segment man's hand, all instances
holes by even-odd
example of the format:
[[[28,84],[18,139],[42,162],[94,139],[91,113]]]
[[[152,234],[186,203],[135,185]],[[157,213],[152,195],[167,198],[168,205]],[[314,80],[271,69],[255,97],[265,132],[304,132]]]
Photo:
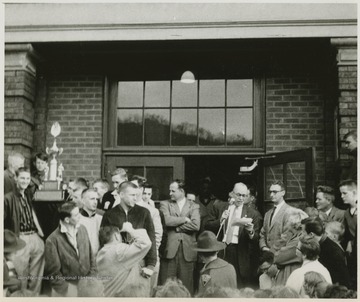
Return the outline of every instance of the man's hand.
[[[260,250],[265,251],[270,251],[270,248],[266,247],[264,247]]]
[[[121,230],[119,231],[122,232],[126,232],[131,233],[135,230],[134,229],[131,223],[129,222],[124,222]]]
[[[222,214],[222,215],[220,219],[220,223],[221,222],[229,217],[230,211],[229,210],[225,210]]]
[[[190,223],[191,221],[191,219],[187,217],[185,217],[185,223]]]
[[[153,275],[154,271],[148,268],[144,267],[143,269],[142,267],[141,273],[142,277],[146,278],[150,278]]]
[[[249,233],[253,233],[254,231],[254,224],[252,223],[248,223],[244,225],[244,227]]]

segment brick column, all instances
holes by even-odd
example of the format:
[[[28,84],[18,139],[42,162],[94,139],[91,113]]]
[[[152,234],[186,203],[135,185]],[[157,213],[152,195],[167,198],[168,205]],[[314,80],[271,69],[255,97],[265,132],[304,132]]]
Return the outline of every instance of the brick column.
[[[330,40],[332,44],[337,50],[338,85],[338,133],[337,133],[339,141],[339,169],[349,165],[349,158],[342,142],[345,134],[352,130],[357,129],[357,38],[334,38]]]
[[[35,93],[36,87],[36,62],[38,57],[30,44],[9,44],[5,46],[5,93],[4,116],[4,143],[5,147],[4,154],[5,161],[9,151],[14,150],[21,152],[27,160],[28,165],[33,147],[34,108]]]

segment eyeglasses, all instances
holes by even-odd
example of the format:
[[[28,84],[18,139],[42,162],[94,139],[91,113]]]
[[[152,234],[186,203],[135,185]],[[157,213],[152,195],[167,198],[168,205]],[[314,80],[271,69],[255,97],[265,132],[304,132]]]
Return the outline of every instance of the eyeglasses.
[[[271,193],[276,194],[283,191],[283,190],[278,191],[274,190],[270,190],[268,191],[270,195]]]
[[[244,198],[248,196],[247,194],[243,194],[232,192],[231,195],[238,197],[244,197]]]

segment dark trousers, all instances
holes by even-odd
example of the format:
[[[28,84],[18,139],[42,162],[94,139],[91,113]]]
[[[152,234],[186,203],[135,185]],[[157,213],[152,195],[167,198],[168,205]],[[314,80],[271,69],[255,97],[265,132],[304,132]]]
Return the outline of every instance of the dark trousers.
[[[189,291],[192,295],[194,294],[193,283],[194,262],[189,262],[185,260],[183,252],[183,246],[181,242],[177,253],[173,259],[162,259],[160,267],[160,280],[161,284],[165,283],[167,278],[171,278],[175,277],[181,280],[184,285]]]

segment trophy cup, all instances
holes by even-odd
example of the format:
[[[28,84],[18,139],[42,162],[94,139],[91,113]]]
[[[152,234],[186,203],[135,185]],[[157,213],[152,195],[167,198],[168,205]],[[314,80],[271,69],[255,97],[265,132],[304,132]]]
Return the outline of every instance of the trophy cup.
[[[46,147],[46,152],[50,157],[50,163],[49,170],[46,174],[42,189],[35,192],[35,201],[62,202],[64,198],[62,189],[61,191],[62,176],[64,169],[62,164],[58,165],[57,157],[61,155],[63,151],[63,148],[58,148],[56,142],[56,138],[61,132],[61,128],[59,123],[55,122],[51,128],[51,133],[54,138],[53,146],[50,148]]]

